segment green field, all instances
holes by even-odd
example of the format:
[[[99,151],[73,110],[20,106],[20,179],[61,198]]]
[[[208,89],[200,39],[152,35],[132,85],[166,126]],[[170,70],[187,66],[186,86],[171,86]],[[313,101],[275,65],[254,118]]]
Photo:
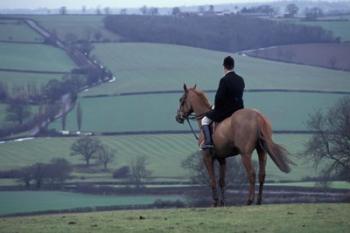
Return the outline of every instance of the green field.
[[[51,46],[40,44],[22,44],[4,43],[0,43],[0,68],[7,69],[33,70],[42,71],[47,71],[68,72],[75,67],[75,64],[63,50]]]
[[[137,131],[172,130],[184,130],[189,129],[187,125],[180,125],[175,120],[175,116],[181,94],[179,94],[128,96],[102,97],[94,98],[80,98],[81,107],[83,112],[83,117],[82,130],[98,132]],[[344,95],[332,94],[298,93],[282,93],[244,93],[245,107],[258,109],[269,118],[273,125],[273,129],[278,130],[305,130],[309,115],[320,109],[326,110]],[[68,116],[67,120],[66,129],[71,130],[77,130],[76,115],[76,109],[73,109]],[[61,130],[61,120],[57,120],[51,127]],[[213,94],[211,94],[209,99],[213,100]]]
[[[43,42],[43,37],[37,33],[23,22],[15,20],[1,20],[0,18],[0,40],[5,41],[27,42]]]
[[[95,44],[95,49],[93,53],[103,64],[113,71],[117,78],[117,82],[107,83],[83,93],[83,95],[108,94],[137,91],[172,90],[181,88],[184,82],[191,84],[197,83],[202,89],[216,89],[217,87],[219,78],[223,75],[222,64],[222,60],[228,53],[219,52],[201,49],[182,46],[142,43],[112,43],[108,44]],[[236,69],[237,73],[244,77],[247,89],[269,89],[274,88],[336,90],[348,91],[350,86],[349,72],[335,71],[327,69],[271,61],[235,55],[236,61]]]
[[[65,40],[67,34],[74,34],[77,39],[87,39],[90,34],[90,39],[95,40],[94,35],[96,32],[100,32],[102,35],[102,40],[107,39],[111,41],[119,41],[119,36],[105,29],[103,21],[104,16],[92,15],[88,15],[84,16],[80,15],[38,15],[34,16],[29,16],[38,21],[41,26],[43,26],[50,31],[56,33],[63,40]]]
[[[10,72],[0,71],[0,82],[5,83],[6,83],[9,88],[9,91],[12,92],[12,88],[18,86],[26,86],[29,84],[39,87],[46,84],[49,80],[56,79],[60,79],[64,76],[61,74],[44,74],[30,73],[14,72]]]
[[[116,232],[131,233],[171,233],[188,232],[213,233],[234,232],[279,233],[283,232],[300,233],[328,233],[332,232],[341,233],[347,233],[350,227],[350,204],[294,204],[292,205],[271,205],[216,208],[204,209],[204,208],[156,210],[145,210],[101,212],[78,214],[72,214],[45,216],[27,217],[5,218],[0,219],[0,228],[3,232],[12,233],[16,232],[27,233],[46,233],[73,232],[77,233],[96,232],[112,233]]]
[[[309,21],[311,22],[305,21],[297,21],[298,24],[308,25],[311,26],[318,26],[323,28],[332,32],[335,37],[340,37],[342,42],[346,41],[350,41],[350,29],[349,31],[350,25],[350,21]]]
[[[103,143],[116,150],[117,150],[115,161],[108,167],[114,169],[124,165],[129,165],[132,159],[144,155],[149,158],[149,169],[153,171],[152,177],[172,177],[176,178],[187,177],[187,173],[181,166],[181,162],[189,155],[197,151],[197,146],[196,141],[190,133],[185,135],[150,135],[128,136],[110,136],[100,137]],[[38,138],[38,139],[19,142],[11,142],[0,144],[0,170],[15,168],[33,164],[37,162],[47,162],[56,157],[60,157],[68,159],[72,164],[85,164],[79,156],[70,157],[70,147],[76,138]],[[268,159],[267,176],[267,180],[281,181],[286,180],[300,181],[304,177],[317,175],[317,171],[312,166],[308,159],[298,155],[303,149],[304,143],[308,140],[309,136],[305,135],[291,135],[275,134],[273,140],[283,145],[290,151],[292,160],[298,165],[293,167],[291,173],[287,174],[280,172],[270,159]],[[256,160],[258,156],[252,156]],[[111,173],[108,177],[103,178],[111,178]]]
[[[174,201],[184,199],[178,195],[126,195],[111,195],[107,196],[99,195],[94,195],[66,192],[44,191],[0,191],[0,215],[19,213],[23,213],[43,211],[62,210],[90,207],[117,206],[138,205],[152,204],[158,199],[166,201]]]

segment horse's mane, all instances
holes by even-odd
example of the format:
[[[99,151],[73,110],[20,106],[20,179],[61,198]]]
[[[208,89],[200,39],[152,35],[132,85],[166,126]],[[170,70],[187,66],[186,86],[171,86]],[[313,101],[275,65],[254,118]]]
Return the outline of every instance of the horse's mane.
[[[207,97],[205,93],[203,93],[205,92],[196,88],[192,88],[189,90],[192,90],[199,98],[206,107],[210,108],[210,106],[211,106]]]

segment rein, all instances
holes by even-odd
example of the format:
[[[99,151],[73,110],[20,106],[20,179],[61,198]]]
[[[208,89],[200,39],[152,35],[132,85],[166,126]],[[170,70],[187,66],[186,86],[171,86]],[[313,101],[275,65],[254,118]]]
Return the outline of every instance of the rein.
[[[203,118],[207,112],[206,112],[204,113],[203,113],[199,115],[195,116],[197,115],[188,115],[190,116],[186,117],[186,120],[196,140],[199,140],[199,138],[191,124],[190,120],[199,120]]]
[[[196,140],[199,140],[199,138],[195,131],[194,130],[190,122],[189,118],[186,118],[186,122],[187,121],[190,128]]]

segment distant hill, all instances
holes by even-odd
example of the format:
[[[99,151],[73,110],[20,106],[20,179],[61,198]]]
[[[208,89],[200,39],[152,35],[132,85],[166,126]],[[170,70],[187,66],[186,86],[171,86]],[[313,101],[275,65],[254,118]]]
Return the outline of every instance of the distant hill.
[[[213,15],[209,16],[198,16],[194,15],[184,16],[161,16],[119,15],[107,16],[104,21],[106,28],[116,33],[122,37],[124,41],[139,42],[167,43],[180,45],[184,45],[222,51],[229,51],[234,52],[242,50],[278,45],[295,44],[302,43],[331,42],[336,41],[332,33],[321,28],[301,25],[288,24],[275,21],[252,18],[231,14],[233,15],[217,16]]]

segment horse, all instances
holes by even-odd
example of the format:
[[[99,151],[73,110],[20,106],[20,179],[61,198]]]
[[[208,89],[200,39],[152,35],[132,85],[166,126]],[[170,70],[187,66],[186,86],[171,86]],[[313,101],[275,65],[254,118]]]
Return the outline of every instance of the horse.
[[[267,118],[257,110],[253,109],[240,109],[221,122],[216,124],[212,135],[214,148],[210,150],[202,150],[202,157],[210,179],[210,184],[212,192],[213,206],[215,207],[219,205],[223,206],[225,203],[225,186],[226,158],[240,154],[243,165],[249,182],[248,197],[246,204],[251,205],[255,199],[255,186],[256,174],[255,169],[252,163],[252,154],[255,149],[257,151],[259,162],[259,190],[257,200],[258,205],[262,204],[263,186],[264,188],[266,162],[267,158],[266,154],[270,154],[270,157],[280,170],[285,173],[290,173],[290,164],[294,163],[288,159],[288,151],[283,147],[275,143],[272,139],[272,128]],[[211,106],[204,92],[196,88],[196,85],[188,89],[185,83],[183,87],[184,92],[179,101],[179,106],[176,117],[176,121],[182,124],[194,114],[200,129],[201,127],[201,120],[211,108]],[[219,161],[220,175],[219,179],[220,193],[220,199],[217,190],[217,184],[215,176],[214,165],[215,160]]]

